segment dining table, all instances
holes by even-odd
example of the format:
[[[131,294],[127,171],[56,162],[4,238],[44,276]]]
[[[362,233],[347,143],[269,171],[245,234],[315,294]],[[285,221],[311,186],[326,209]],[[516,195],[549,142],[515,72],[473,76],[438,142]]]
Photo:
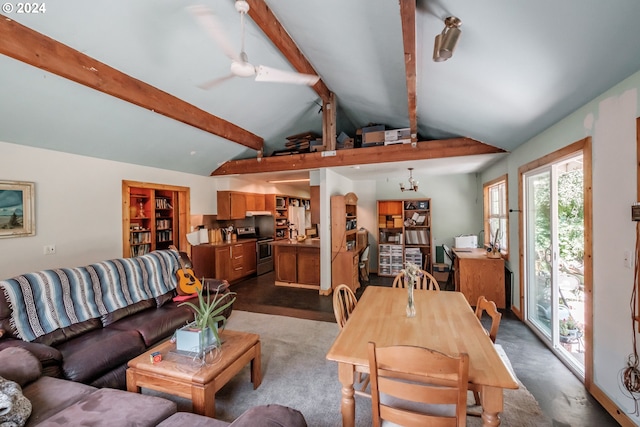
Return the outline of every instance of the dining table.
[[[491,340],[463,294],[459,292],[424,290],[414,290],[415,317],[407,317],[406,310],[408,295],[407,289],[376,286],[370,286],[365,289],[348,320],[328,351],[326,358],[338,363],[338,377],[341,384],[341,408],[343,427],[353,427],[355,423],[354,372],[369,373],[367,346],[369,342],[375,342],[378,347],[401,345],[419,346],[439,351],[450,355],[469,354],[469,382],[479,386],[482,409],[482,422],[484,427],[496,427],[500,425],[500,414],[503,410],[503,389],[518,389],[518,382],[497,351]]]

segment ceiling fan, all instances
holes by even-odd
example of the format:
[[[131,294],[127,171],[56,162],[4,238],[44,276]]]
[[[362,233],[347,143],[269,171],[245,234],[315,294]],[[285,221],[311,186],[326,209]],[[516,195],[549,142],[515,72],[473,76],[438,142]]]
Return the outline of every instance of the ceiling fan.
[[[262,65],[255,66],[248,61],[248,57],[244,49],[245,29],[245,17],[249,10],[249,3],[244,0],[235,0],[235,9],[240,14],[241,28],[241,47],[239,55],[233,48],[214,13],[207,7],[203,5],[191,5],[188,9],[219,46],[231,61],[231,74],[209,81],[199,86],[204,89],[209,89],[228,79],[235,77],[250,77],[255,76],[255,81],[264,82],[274,82],[314,86],[319,80],[319,76],[293,72],[276,69]]]

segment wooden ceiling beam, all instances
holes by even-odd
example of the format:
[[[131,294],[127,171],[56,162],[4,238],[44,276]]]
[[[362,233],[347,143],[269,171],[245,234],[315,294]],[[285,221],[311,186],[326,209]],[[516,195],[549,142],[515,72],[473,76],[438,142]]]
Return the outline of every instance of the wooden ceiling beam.
[[[182,100],[105,64],[53,39],[20,24],[0,14],[0,53],[33,66],[136,105],[255,150],[262,150],[264,142],[262,138],[232,123],[213,115]]]
[[[275,16],[264,0],[248,0],[250,7],[248,14],[263,32],[296,70],[301,73],[315,75],[319,75]],[[321,79],[312,87],[324,102],[330,102],[330,91]]]
[[[333,152],[319,152],[282,156],[264,157],[260,159],[247,159],[227,161],[210,174],[213,176],[221,176],[233,174],[245,174],[282,171],[307,170],[330,167],[405,161],[411,160],[430,159],[498,153],[507,153],[503,149],[491,146],[469,138],[453,138],[453,139],[422,141],[415,144],[396,144],[392,145],[340,150]]]
[[[416,28],[416,0],[401,0],[400,5],[405,64],[408,105],[409,126],[412,137],[412,141],[417,141],[417,84],[416,79],[417,69]]]

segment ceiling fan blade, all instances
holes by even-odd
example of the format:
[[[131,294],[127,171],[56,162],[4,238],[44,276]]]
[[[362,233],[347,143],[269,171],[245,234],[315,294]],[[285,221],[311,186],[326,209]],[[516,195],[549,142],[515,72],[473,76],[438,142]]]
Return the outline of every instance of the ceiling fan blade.
[[[203,5],[195,5],[187,7],[188,9],[200,24],[215,41],[228,58],[234,61],[242,61],[239,55],[235,50],[229,40],[226,33],[223,30],[223,26],[212,11],[212,10]]]
[[[256,68],[256,81],[267,82],[272,82],[307,85],[313,86],[320,80],[319,76],[299,73],[281,70],[261,65]]]
[[[229,75],[218,78],[211,80],[197,86],[203,89],[208,90],[220,84],[225,81],[235,77],[234,73]]]

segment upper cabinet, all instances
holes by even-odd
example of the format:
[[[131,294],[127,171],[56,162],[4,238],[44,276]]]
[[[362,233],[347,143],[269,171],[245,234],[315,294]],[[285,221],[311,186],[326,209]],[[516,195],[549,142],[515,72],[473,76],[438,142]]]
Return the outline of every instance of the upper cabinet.
[[[246,193],[230,191],[217,191],[217,219],[222,220],[226,220],[241,219],[245,218],[247,207],[247,200]]]
[[[187,246],[186,237],[190,215],[190,189],[186,187],[180,187],[167,185],[128,181],[123,181],[122,186],[123,214],[123,257],[130,257],[142,255],[154,250],[166,249],[173,245],[186,251]]]

